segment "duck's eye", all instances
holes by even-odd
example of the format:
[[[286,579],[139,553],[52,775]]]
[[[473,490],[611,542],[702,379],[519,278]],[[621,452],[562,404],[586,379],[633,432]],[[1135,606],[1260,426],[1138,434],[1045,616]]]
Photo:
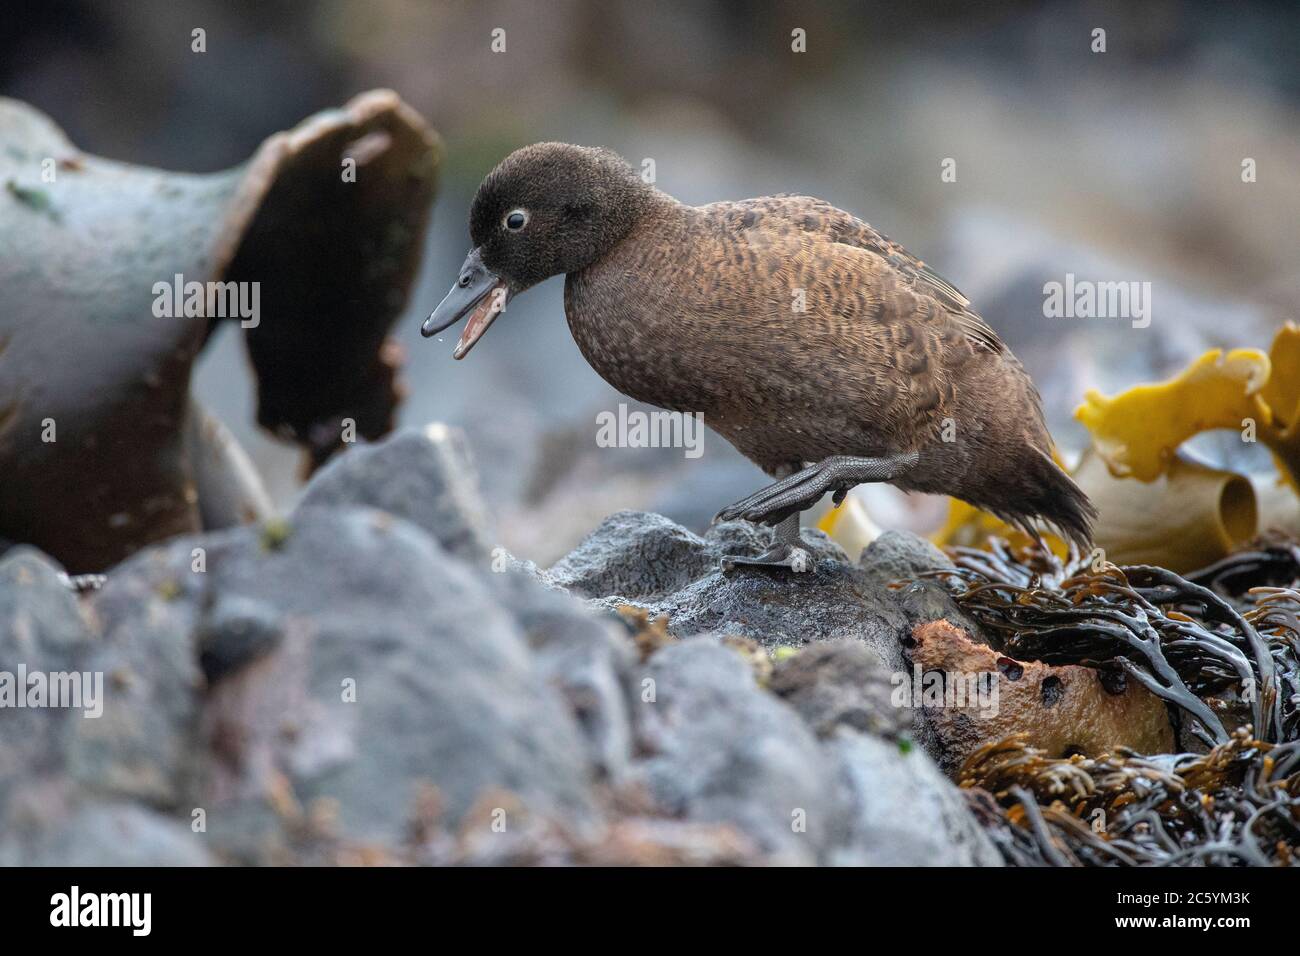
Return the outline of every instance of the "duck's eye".
[[[526,211],[521,209],[517,209],[508,213],[504,220],[505,229],[515,232],[522,230],[528,221],[528,215]]]

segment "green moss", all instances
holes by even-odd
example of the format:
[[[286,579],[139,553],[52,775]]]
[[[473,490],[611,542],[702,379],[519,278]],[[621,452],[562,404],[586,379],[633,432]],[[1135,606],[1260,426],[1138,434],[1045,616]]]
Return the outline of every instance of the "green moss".
[[[263,549],[267,551],[280,551],[291,535],[292,529],[290,524],[285,518],[276,517],[268,520],[262,527],[261,542]]]
[[[58,221],[59,216],[48,193],[43,190],[21,186],[15,181],[11,179],[6,181],[5,188],[16,200],[36,211],[44,213]]]

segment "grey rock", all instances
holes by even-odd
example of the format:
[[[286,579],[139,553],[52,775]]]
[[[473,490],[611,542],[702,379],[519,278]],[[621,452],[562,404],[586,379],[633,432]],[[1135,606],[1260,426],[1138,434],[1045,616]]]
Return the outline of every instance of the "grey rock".
[[[875,650],[861,642],[843,640],[812,645],[775,664],[768,688],[792,706],[819,737],[829,737],[840,727],[895,739],[909,732],[912,724],[912,711],[894,706],[891,701],[893,687],[888,670]]]
[[[184,809],[202,751],[200,719],[204,678],[198,663],[195,635],[201,604],[203,574],[191,572],[193,550],[200,539],[182,538],[163,549],[148,549],[110,571],[105,587],[90,596],[90,607],[101,637],[83,660],[81,669],[103,675],[104,705],[100,718],[71,720],[66,745],[69,774],[91,792],[122,798],[134,798],[161,810]],[[238,532],[225,531],[202,540],[209,542]]]
[[[0,670],[71,674],[90,678],[81,688],[99,695],[76,706],[0,710],[0,860],[27,865],[129,865],[148,862],[180,864],[205,862],[203,851],[189,840],[187,830],[148,808],[175,806],[196,749],[197,675],[185,626],[167,601],[157,595],[141,595],[112,581],[98,595],[93,630],[56,564],[32,548],[19,547],[0,562]],[[124,628],[119,614],[125,603],[132,606],[133,622]]]
[[[841,840],[845,817],[833,764],[814,736],[790,707],[757,686],[751,666],[737,653],[707,636],[671,645],[654,654],[641,673],[642,691],[635,699],[635,722],[639,746],[648,755],[636,764],[635,773],[664,812],[696,823],[731,823],[771,855],[773,862],[811,864],[823,858]]]
[[[76,596],[63,580],[63,568],[35,547],[18,545],[11,548],[0,561],[0,654],[10,655],[14,664],[28,654],[42,661],[48,656],[65,660],[84,648],[92,640],[87,624],[81,613]]]
[[[610,517],[575,550],[546,573],[546,580],[609,609],[626,602],[647,609],[651,615],[668,614],[670,632],[679,637],[715,632],[752,638],[767,647],[800,646],[810,641],[852,638],[870,643],[891,666],[901,666],[900,641],[907,619],[885,589],[870,584],[836,544],[818,530],[804,530],[812,559],[811,570],[799,574],[742,568],[724,575],[719,566],[725,554],[757,554],[771,543],[771,530],[744,522],[720,523],[700,537],[658,515],[623,511]]]
[[[522,629],[540,673],[562,694],[586,741],[590,761],[601,776],[615,781],[623,776],[631,759],[632,735],[627,693],[636,656],[624,626],[608,617],[593,613],[572,598],[543,586],[535,566],[522,565],[486,577],[492,593]]]
[[[199,835],[183,822],[131,803],[118,802],[84,803],[48,819],[9,831],[0,837],[0,866],[134,867],[139,866],[188,867],[214,865],[217,861],[208,851]]]
[[[910,532],[890,529],[884,532],[863,551],[860,560],[863,580],[875,588],[888,593],[907,618],[908,634],[915,625],[943,618],[966,630],[978,640],[988,643],[979,625],[962,611],[943,584],[934,579],[912,580],[927,572],[953,568],[951,560],[932,543]],[[890,587],[891,582],[911,581],[901,588]]]
[[[702,539],[661,515],[639,512],[621,511],[609,516],[572,552],[549,569],[549,577],[554,584],[587,598],[614,596],[637,601],[655,600],[676,591],[705,574],[716,565],[716,559]]]
[[[0,833],[9,827],[9,805],[21,786],[37,781],[56,778],[63,770],[65,760],[62,742],[67,724],[80,716],[70,709],[17,707],[17,694],[25,694],[25,674],[78,671],[79,663],[93,645],[93,637],[73,592],[61,582],[62,568],[35,548],[22,545],[12,548],[0,562],[0,677],[8,686],[1,689],[16,696],[0,708]]]
[[[1002,858],[972,814],[956,788],[925,753],[915,749],[905,752],[896,744],[867,735],[842,732],[827,744],[839,762],[841,777],[850,804],[848,836],[843,845],[835,849],[830,862],[845,865],[880,866],[1001,866]]]
[[[477,577],[417,527],[373,509],[301,508],[286,525],[228,531],[207,540],[207,572],[188,575],[205,594],[185,594],[194,609],[191,631],[200,630],[202,608],[252,609],[274,606],[284,633],[210,687],[204,704],[202,766],[189,803],[207,810],[210,839],[224,856],[242,862],[264,862],[291,847],[316,810],[329,807],[341,838],[390,848],[401,845],[420,789],[436,786],[448,825],[455,825],[476,801],[498,790],[511,791],[530,810],[579,826],[593,814],[585,746],[574,720],[531,656],[523,632]],[[180,542],[117,570],[111,585],[147,594],[188,563],[190,542]]]
[[[980,629],[962,613],[940,582],[918,581],[897,590],[890,583],[938,568],[953,567],[945,555],[930,543],[908,532],[887,531],[862,553],[861,566],[853,564],[835,543],[815,529],[802,532],[813,559],[810,571],[799,573],[740,568],[726,575],[719,567],[724,554],[757,554],[771,543],[772,530],[745,522],[720,522],[700,537],[658,515],[624,511],[609,517],[576,550],[540,576],[547,583],[589,598],[593,606],[612,610],[625,603],[644,608],[651,617],[667,615],[669,632],[678,637],[714,633],[751,638],[770,650],[784,646],[798,648],[822,642],[850,640],[866,646],[876,657],[881,675],[910,674],[903,647],[915,624],[944,616],[978,636]],[[888,712],[867,700],[856,701],[868,710],[851,718],[871,722],[868,712],[880,719],[873,723],[883,733],[904,733],[930,753],[938,753],[934,734],[920,709]],[[828,689],[804,700],[809,709],[834,707],[821,696],[836,697],[838,691]],[[838,702],[852,712],[847,698]]]
[[[356,446],[335,457],[313,477],[304,492],[297,509],[350,505],[373,507],[409,521],[429,532],[445,551],[472,562],[483,562],[491,551],[490,522],[479,492],[478,477],[463,432],[442,424],[432,424],[422,429],[403,429],[376,444]]]

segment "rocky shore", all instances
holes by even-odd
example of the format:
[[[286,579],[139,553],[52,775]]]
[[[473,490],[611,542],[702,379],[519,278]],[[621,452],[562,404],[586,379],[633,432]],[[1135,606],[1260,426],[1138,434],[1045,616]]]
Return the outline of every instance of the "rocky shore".
[[[31,547],[13,547],[0,562],[0,671],[103,674],[102,716],[55,707],[0,710],[0,864],[528,863],[533,862],[991,865],[1001,858],[934,757],[942,757],[918,710],[894,707],[889,674],[906,669],[904,645],[914,624],[941,617],[969,626],[940,586],[926,581],[892,592],[885,583],[946,562],[941,553],[916,537],[887,533],[854,562],[824,536],[816,543],[815,568],[792,584],[764,574],[721,575],[717,560],[727,548],[758,548],[766,531],[742,524],[719,525],[702,538],[655,514],[623,512],[608,517],[575,551],[544,571],[493,546],[493,529],[458,432],[435,425],[349,450],[315,476],[293,513],[261,524],[170,540],[109,569],[103,587],[77,596],[52,560]]]

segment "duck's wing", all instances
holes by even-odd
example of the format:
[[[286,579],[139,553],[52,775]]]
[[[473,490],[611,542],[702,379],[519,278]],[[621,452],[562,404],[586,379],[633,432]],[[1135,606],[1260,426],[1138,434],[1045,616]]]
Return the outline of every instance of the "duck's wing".
[[[808,196],[780,195],[731,204],[743,218],[755,219],[776,216],[803,231],[827,238],[834,242],[870,251],[885,261],[902,283],[941,306],[975,346],[995,353],[1005,351],[1005,346],[996,333],[971,306],[971,302],[957,288],[904,248],[863,221],[823,200]]]

